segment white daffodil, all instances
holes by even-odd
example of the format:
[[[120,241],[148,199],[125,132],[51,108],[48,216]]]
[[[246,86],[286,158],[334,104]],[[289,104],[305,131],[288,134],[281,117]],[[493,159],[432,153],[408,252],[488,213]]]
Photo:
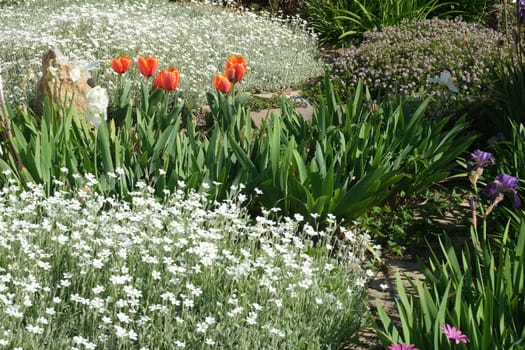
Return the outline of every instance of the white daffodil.
[[[458,87],[455,86],[454,83],[451,73],[449,71],[445,70],[440,73],[440,77],[439,78],[435,77],[428,77],[427,80],[428,81],[432,83],[437,83],[441,84],[446,85],[449,90],[453,92],[458,93],[459,91]]]
[[[103,117],[105,121],[107,118],[107,110],[109,102],[109,98],[106,89],[99,86],[96,86],[89,91],[86,96],[88,107],[86,114],[86,118],[89,122],[97,128],[100,123],[100,118]]]

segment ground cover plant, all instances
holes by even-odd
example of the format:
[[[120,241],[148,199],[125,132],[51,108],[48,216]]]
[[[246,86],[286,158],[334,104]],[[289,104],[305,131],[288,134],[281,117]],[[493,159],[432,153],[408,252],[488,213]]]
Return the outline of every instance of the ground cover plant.
[[[241,12],[210,5],[203,6],[158,0],[146,2],[130,1],[116,3],[111,1],[91,1],[80,3],[73,1],[44,1],[34,0],[2,8],[2,27],[0,31],[0,64],[7,100],[18,101],[28,98],[31,103],[37,79],[41,71],[41,56],[51,48],[57,48],[81,67],[98,60],[101,69],[92,71],[95,82],[100,81],[111,93],[117,88],[117,76],[107,69],[110,58],[125,54],[135,59],[139,56],[155,55],[164,66],[177,66],[183,78],[178,90],[188,103],[192,101],[205,103],[205,93],[211,89],[209,77],[218,73],[225,57],[235,53],[245,56],[250,62],[250,74],[241,85],[244,90],[273,91],[298,84],[311,77],[322,73],[316,45],[316,37],[306,30],[302,21],[259,16],[247,11]],[[138,72],[131,72],[137,78]],[[76,17],[70,14],[83,14]]]
[[[41,186],[35,185],[25,192],[16,186],[4,184],[0,198],[2,234],[0,240],[0,321],[0,344],[1,348],[40,349],[302,349],[339,348],[355,336],[363,321],[367,258],[369,238],[360,232],[343,230],[339,241],[334,233],[337,226],[321,231],[302,223],[303,218],[277,219],[273,210],[251,222],[240,203],[236,190],[232,190],[232,200],[216,203],[205,195],[180,190],[169,194],[163,202],[157,201],[146,184],[136,192],[128,203],[86,192],[59,191],[48,198]],[[316,247],[312,247],[304,237],[319,237]],[[86,186],[94,186],[95,178],[87,177]],[[329,246],[338,245],[337,255]]]

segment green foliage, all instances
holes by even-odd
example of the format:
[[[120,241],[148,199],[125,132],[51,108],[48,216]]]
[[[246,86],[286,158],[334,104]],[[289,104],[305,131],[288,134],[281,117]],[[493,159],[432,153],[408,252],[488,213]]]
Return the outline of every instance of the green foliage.
[[[130,104],[124,104],[121,109],[124,113],[121,120],[102,121],[98,128],[94,129],[80,116],[67,106],[59,107],[46,101],[41,119],[26,111],[10,109],[10,117],[13,136],[10,142],[23,165],[19,167],[13,154],[8,152],[8,139],[2,145],[7,150],[2,153],[8,156],[0,162],[0,169],[13,171],[22,184],[26,185],[31,182],[45,184],[47,193],[51,193],[54,187],[53,179],[62,179],[63,168],[69,170],[66,180],[69,187],[75,188],[80,186],[75,176],[81,174],[93,174],[97,180],[97,189],[103,193],[123,196],[133,188],[137,181],[147,181],[154,184],[158,181],[166,182],[166,178],[161,175],[165,167],[169,169],[184,167],[184,159],[181,152],[187,156],[191,156],[189,141],[194,139],[188,137],[185,143],[177,143],[177,134],[181,132],[183,119],[191,119],[191,115],[180,103],[167,111],[167,98],[163,98],[164,91],[156,89],[150,92],[147,87],[143,86],[144,100],[141,108],[135,108]],[[177,180],[184,180],[192,173],[184,172],[170,182],[172,189]],[[176,154],[181,156],[176,159],[169,156]]]
[[[495,76],[490,88],[490,94],[486,97],[482,103],[483,109],[478,122],[485,132],[492,136],[498,131],[509,138],[512,128],[512,123],[516,124],[525,123],[525,116],[523,112],[525,109],[525,101],[524,97],[525,89],[525,60],[521,57],[517,58],[510,58],[499,63],[497,67],[493,71]]]
[[[408,21],[396,26],[387,27],[380,31],[373,31],[365,34],[365,40],[360,46],[347,49],[335,62],[330,73],[335,86],[342,95],[353,89],[359,80],[363,80],[371,87],[373,96],[397,95],[402,94],[417,97],[434,96],[442,104],[452,105],[456,110],[473,96],[483,94],[489,81],[491,71],[496,67],[498,62],[508,56],[512,46],[507,44],[503,35],[491,30],[463,22],[435,18],[430,20]],[[455,84],[459,89],[459,93],[450,92],[445,85],[428,81],[429,77],[439,77],[444,70],[450,71]]]
[[[370,0],[311,0],[306,3],[306,12],[311,26],[319,35],[321,43],[332,44],[339,46],[361,42],[363,33],[376,29],[381,31],[383,27],[400,24],[405,20],[416,19],[420,20],[428,18],[430,14],[441,17],[446,17],[459,12],[451,10],[458,3],[433,0],[429,1],[413,0],[388,0],[384,1]]]
[[[505,141],[501,141],[493,144],[493,152],[498,155],[498,159],[497,164],[499,173],[515,174],[518,178],[525,179],[525,160],[523,156],[525,149],[525,125],[522,123],[517,123],[511,120],[510,137]]]
[[[204,190],[214,183],[222,184],[213,187],[217,198],[225,198],[231,186],[245,184],[249,193],[257,188],[264,193],[251,203],[256,208],[280,207],[288,216],[298,212],[310,220],[312,212],[324,219],[330,214],[346,220],[357,219],[376,206],[389,205],[395,207],[406,197],[416,195],[449,175],[454,159],[465,151],[473,140],[474,136],[462,136],[468,124],[462,119],[450,124],[450,118],[429,122],[424,115],[428,100],[413,110],[402,104],[386,103],[375,107],[367,90],[359,83],[353,98],[342,104],[326,77],[324,100],[314,111],[313,120],[309,123],[283,99],[280,117],[274,116],[264,122],[260,129],[253,129],[249,109],[244,108],[249,96],[246,92],[237,95],[207,94],[211,111],[207,116],[208,128],[204,134],[197,131],[192,114],[181,104],[170,105],[169,95],[158,89],[149,90],[146,84],[142,86],[143,100],[138,108],[129,103],[120,104],[114,119],[102,123],[93,132],[83,120],[74,117],[66,107],[62,112],[47,104],[40,123],[33,115],[20,111],[11,113],[14,135],[11,141],[25,168],[19,171],[14,157],[9,157],[0,163],[2,170],[11,169],[24,185],[30,182],[44,183],[48,192],[53,191],[53,178],[61,178],[62,167],[71,170],[66,180],[69,186],[78,187],[73,174],[94,174],[98,181],[97,187],[101,192],[125,197],[140,180],[152,185],[161,198],[165,189],[173,191],[181,180],[190,188]]]
[[[299,213],[308,218],[312,212],[324,217],[330,213],[347,220],[357,219],[373,207],[387,204],[394,206],[398,204],[402,194],[411,196],[419,193],[447,176],[455,158],[469,146],[474,138],[461,136],[467,125],[463,120],[459,120],[452,129],[446,129],[449,118],[430,123],[423,117],[428,100],[412,112],[405,111],[403,104],[374,106],[368,92],[360,83],[354,96],[344,105],[334,93],[331,83],[326,79],[325,100],[314,110],[313,121],[309,123],[283,100],[280,117],[274,116],[265,122],[253,137],[243,137],[229,138],[236,156],[242,164],[245,172],[240,180],[250,188],[258,188],[264,192],[258,199],[263,207],[279,206],[287,213]],[[230,115],[226,120],[236,117]]]
[[[482,22],[486,21],[494,7],[502,2],[499,0],[463,0],[455,3],[452,9],[458,12],[463,19],[472,22]],[[439,3],[447,2],[449,1],[444,0],[440,0]]]
[[[366,216],[360,219],[360,224],[373,234],[375,242],[385,247],[390,251],[401,256],[407,253],[412,254],[417,253],[429,238],[442,233],[450,229],[449,220],[460,225],[468,222],[468,214],[460,207],[465,198],[462,188],[452,190],[451,193],[447,193],[452,182],[442,181],[436,186],[432,186],[418,195],[401,197],[402,203],[394,207],[385,206],[372,208]],[[455,173],[457,169],[453,169],[451,173]]]
[[[447,323],[460,329],[470,338],[470,342],[462,347],[466,349],[522,349],[525,344],[525,321],[522,316],[525,311],[525,301],[523,292],[525,287],[525,224],[521,215],[521,225],[515,228],[507,226],[501,235],[502,243],[497,245],[487,240],[486,226],[481,241],[474,229],[471,233],[472,242],[465,245],[459,256],[448,237],[441,241],[441,258],[434,254],[429,266],[424,269],[425,282],[409,282],[416,295],[411,295],[398,277],[397,287],[400,299],[396,302],[401,320],[401,331],[397,328],[383,309],[379,308],[379,315],[381,323],[380,334],[386,344],[403,341],[413,343],[420,349],[447,349],[449,341],[439,331],[440,326]]]

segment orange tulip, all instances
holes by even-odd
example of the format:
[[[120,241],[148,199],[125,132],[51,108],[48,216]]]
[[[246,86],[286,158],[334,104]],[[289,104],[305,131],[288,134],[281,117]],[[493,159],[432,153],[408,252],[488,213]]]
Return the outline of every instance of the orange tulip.
[[[172,91],[176,89],[179,83],[180,79],[180,75],[179,71],[175,68],[171,67],[171,68],[164,70],[160,71],[157,75],[153,83],[154,87],[163,89],[167,91]]]
[[[214,86],[216,90],[224,94],[226,94],[230,92],[233,86],[233,84],[225,74],[219,74],[214,77]]]
[[[225,67],[225,72],[227,77],[234,83],[236,83],[242,80],[245,74],[248,67],[247,63],[244,57],[238,55],[234,55],[229,58],[226,62]]]
[[[142,75],[146,77],[150,77],[153,76],[158,66],[158,61],[156,57],[145,57],[139,56],[137,61],[137,65]]]
[[[130,68],[132,64],[132,60],[130,57],[126,56],[121,56],[117,59],[111,59],[110,63],[111,63],[112,68],[115,72],[119,74],[123,74],[127,72]]]
[[[225,67],[226,71],[228,69],[230,65],[241,64],[246,70],[248,66],[246,59],[242,56],[238,55],[234,55],[227,59]]]

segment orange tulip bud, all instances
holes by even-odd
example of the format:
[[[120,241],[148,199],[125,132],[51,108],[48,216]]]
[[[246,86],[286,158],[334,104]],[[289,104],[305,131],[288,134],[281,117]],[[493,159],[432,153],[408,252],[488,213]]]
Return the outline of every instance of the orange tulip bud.
[[[225,67],[225,72],[227,77],[234,83],[236,83],[242,80],[245,74],[248,67],[247,63],[244,57],[238,55],[234,55],[229,58],[226,62]]]
[[[214,86],[216,90],[224,94],[226,94],[230,92],[233,86],[232,82],[231,82],[225,74],[219,74],[214,77]]]
[[[153,76],[158,66],[158,61],[156,57],[145,57],[139,56],[137,61],[137,65],[141,74],[146,77],[150,77]]]
[[[132,60],[130,57],[126,56],[121,56],[117,59],[111,59],[110,63],[111,63],[112,68],[115,72],[119,74],[123,74],[127,72],[130,68],[132,64]]]
[[[171,68],[164,70],[160,71],[157,75],[153,83],[154,87],[163,89],[167,91],[172,91],[176,89],[179,83],[180,79],[180,75],[179,71],[175,68],[171,67]]]

